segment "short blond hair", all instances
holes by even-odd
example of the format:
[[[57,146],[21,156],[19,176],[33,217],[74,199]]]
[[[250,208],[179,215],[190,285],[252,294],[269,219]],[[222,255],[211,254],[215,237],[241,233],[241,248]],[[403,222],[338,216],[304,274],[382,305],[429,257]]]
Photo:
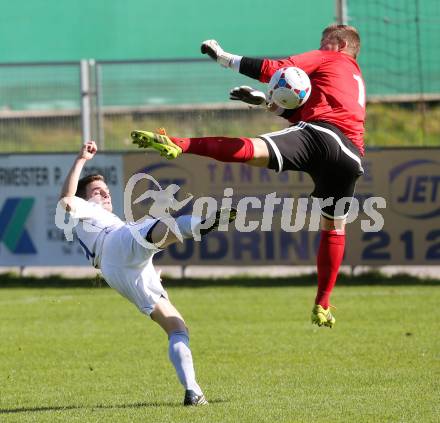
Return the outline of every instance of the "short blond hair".
[[[327,38],[334,39],[339,42],[344,41],[348,43],[347,52],[355,58],[356,58],[359,53],[360,49],[360,37],[357,29],[352,26],[346,25],[334,24],[325,28],[322,33],[322,39]]]

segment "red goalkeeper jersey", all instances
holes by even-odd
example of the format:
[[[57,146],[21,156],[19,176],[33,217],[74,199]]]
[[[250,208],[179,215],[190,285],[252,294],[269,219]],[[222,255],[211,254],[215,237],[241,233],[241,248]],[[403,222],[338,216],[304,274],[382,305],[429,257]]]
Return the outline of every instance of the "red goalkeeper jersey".
[[[364,154],[364,145],[363,140],[365,116],[365,87],[360,69],[355,59],[343,53],[330,51],[313,50],[305,53],[278,60],[263,59],[259,81],[264,82],[269,82],[271,77],[279,68],[293,66],[303,69],[309,76],[312,87],[311,95],[306,103],[301,107],[295,110],[288,120],[293,123],[300,121],[324,121],[336,126],[356,145],[362,155]]]

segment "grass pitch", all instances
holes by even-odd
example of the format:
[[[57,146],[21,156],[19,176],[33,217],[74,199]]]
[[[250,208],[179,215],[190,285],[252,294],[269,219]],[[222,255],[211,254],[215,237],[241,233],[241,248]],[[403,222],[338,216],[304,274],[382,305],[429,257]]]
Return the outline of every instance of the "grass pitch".
[[[308,322],[315,290],[314,286],[285,286],[268,281],[264,287],[250,281],[247,286],[222,285],[194,287],[169,287],[170,297],[185,317],[191,331],[191,344],[199,382],[211,404],[206,408],[182,408],[183,391],[167,358],[167,340],[162,330],[111,289],[76,287],[16,287],[11,284],[0,289],[1,342],[0,347],[0,422],[6,422],[223,422],[308,422],[321,421],[344,422],[439,422],[440,342],[438,316],[440,300],[440,285],[435,283],[399,286],[396,281],[388,285],[359,286],[339,285],[333,295],[337,321],[335,329],[317,328]]]

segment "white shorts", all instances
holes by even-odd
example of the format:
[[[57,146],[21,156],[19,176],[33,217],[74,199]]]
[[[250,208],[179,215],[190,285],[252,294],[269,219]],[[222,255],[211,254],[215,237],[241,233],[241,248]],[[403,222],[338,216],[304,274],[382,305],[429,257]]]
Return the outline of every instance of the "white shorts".
[[[101,269],[103,276],[109,285],[116,290],[123,296],[136,305],[141,312],[150,315],[153,310],[155,305],[161,297],[169,298],[161,283],[160,275],[155,269],[152,262],[154,254],[161,250],[157,248],[147,248],[139,243],[132,234],[128,225],[124,225],[106,235],[103,245],[101,263]],[[141,224],[140,231],[144,237],[147,235],[148,231],[157,221],[148,219]]]

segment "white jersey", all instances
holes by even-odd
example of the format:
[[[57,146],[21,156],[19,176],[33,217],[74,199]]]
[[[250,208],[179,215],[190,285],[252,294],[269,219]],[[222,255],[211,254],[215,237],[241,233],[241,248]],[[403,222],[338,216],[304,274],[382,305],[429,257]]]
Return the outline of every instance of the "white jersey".
[[[144,239],[158,221],[154,219],[147,219],[138,224],[126,224],[121,219],[98,204],[74,197],[73,207],[74,211],[70,212],[73,218],[80,219],[75,229],[78,239],[87,257],[93,266],[100,269],[107,283],[113,288],[136,305],[140,311],[146,314],[151,314],[155,305],[161,297],[167,298],[167,294],[161,283],[160,274],[154,268],[152,261],[153,257],[160,249],[150,244],[148,249],[134,238],[132,230],[136,230]]]
[[[95,268],[99,268],[101,262],[103,242],[106,234],[124,225],[124,222],[116,215],[106,210],[99,204],[82,199],[78,197],[74,197],[73,206],[73,211],[69,212],[72,217],[80,220],[75,229],[78,240],[87,258]]]

